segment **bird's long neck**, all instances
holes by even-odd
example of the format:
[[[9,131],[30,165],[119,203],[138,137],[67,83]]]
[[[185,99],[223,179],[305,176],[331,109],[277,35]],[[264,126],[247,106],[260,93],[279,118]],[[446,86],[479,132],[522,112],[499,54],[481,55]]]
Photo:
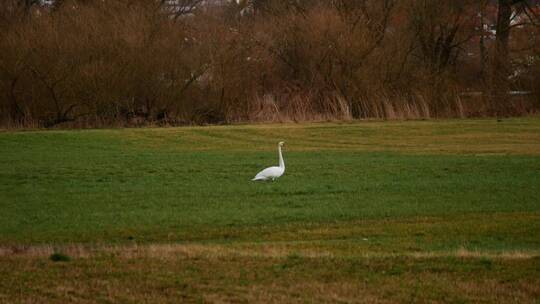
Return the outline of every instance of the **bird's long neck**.
[[[279,167],[285,169],[285,164],[283,159],[281,146],[278,146],[279,156]]]

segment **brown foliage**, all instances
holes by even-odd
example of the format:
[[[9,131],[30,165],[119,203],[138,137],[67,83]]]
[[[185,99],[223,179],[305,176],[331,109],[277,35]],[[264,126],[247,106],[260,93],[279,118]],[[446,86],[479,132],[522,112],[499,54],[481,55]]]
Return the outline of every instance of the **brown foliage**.
[[[464,0],[442,4],[432,0],[294,1],[245,1],[238,4],[209,5],[197,0],[183,0],[180,8],[171,5],[170,1],[138,1],[134,0],[92,1],[73,0],[57,1],[54,6],[40,6],[31,1],[7,0],[0,13],[0,123],[6,127],[101,126],[155,124],[187,124],[228,123],[242,121],[291,121],[372,118],[392,119],[477,116],[494,114],[488,98],[472,98],[463,92],[484,90],[485,80],[471,81],[483,74],[484,54],[476,56],[479,38],[477,11],[490,6]],[[520,64],[521,73],[511,84],[511,89],[537,92],[500,106],[510,115],[526,114],[538,110],[538,57],[532,52],[517,52],[512,59]],[[513,45],[537,49],[538,43],[522,37],[528,33],[537,34],[537,28],[517,28]],[[494,48],[486,42],[482,34],[482,47]]]

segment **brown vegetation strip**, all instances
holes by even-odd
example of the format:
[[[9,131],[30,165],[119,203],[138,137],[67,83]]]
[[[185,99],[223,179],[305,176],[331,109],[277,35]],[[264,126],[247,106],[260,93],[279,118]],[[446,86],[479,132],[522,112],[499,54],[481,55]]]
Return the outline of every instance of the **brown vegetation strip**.
[[[280,258],[295,256],[306,258],[336,258],[345,257],[328,250],[318,250],[314,248],[301,248],[297,249],[270,243],[263,244],[243,243],[239,245],[189,244],[175,244],[157,243],[155,244],[133,245],[102,245],[92,246],[77,244],[58,246],[47,245],[25,246],[8,246],[0,247],[0,258],[11,258],[15,257],[30,258],[38,258],[49,257],[52,253],[60,252],[74,258],[89,258],[106,254],[128,259],[133,258],[162,258],[167,259],[180,257],[193,258],[247,257]],[[540,258],[540,250],[516,250],[497,252],[470,250],[463,248],[457,250],[445,251],[421,251],[393,253],[362,251],[353,257],[369,259],[374,258],[392,258],[405,257],[419,259],[455,257],[460,258],[482,258],[511,260]]]
[[[211,1],[193,0],[171,1],[54,1],[54,10],[40,1],[5,0],[0,7],[0,91],[0,126],[9,128],[171,125],[230,123],[242,121],[288,121],[345,120],[364,118],[396,119],[525,115],[538,112],[540,65],[537,59],[539,35],[537,7],[522,0],[502,1],[498,13],[496,2],[460,1],[281,1]],[[509,31],[511,18],[520,22]],[[497,31],[480,30],[496,26]],[[189,19],[178,16],[189,13]]]

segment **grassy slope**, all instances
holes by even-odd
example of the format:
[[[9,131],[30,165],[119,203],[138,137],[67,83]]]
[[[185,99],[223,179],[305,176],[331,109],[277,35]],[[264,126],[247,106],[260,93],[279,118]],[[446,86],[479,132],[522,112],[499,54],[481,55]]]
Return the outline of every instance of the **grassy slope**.
[[[113,300],[137,301],[152,295],[164,301],[180,295],[192,300],[225,300],[238,297],[248,301],[286,297],[290,299],[328,301],[356,299],[360,292],[373,302],[417,299],[443,301],[516,299],[527,302],[540,296],[539,284],[540,209],[540,119],[516,119],[499,122],[495,120],[380,122],[326,124],[34,132],[0,132],[0,238],[5,254],[0,249],[1,271],[17,278],[13,281],[0,274],[0,284],[10,282],[4,290],[0,286],[0,299],[14,299],[18,289],[28,288],[33,300],[87,300],[98,288],[81,289],[80,285],[109,279],[117,289],[96,294]],[[129,246],[147,243],[175,243],[185,241],[202,245],[203,253],[193,254],[191,247],[167,255],[132,257],[118,253],[85,255],[80,248],[69,252],[78,259],[61,265],[45,260],[52,249],[40,250],[28,246],[53,243],[61,247],[71,243]],[[277,162],[276,141],[285,140],[286,175],[275,183],[252,183],[248,181],[259,169]],[[81,278],[54,289],[46,278],[60,279],[72,276]],[[164,265],[151,271],[148,279],[137,278],[158,261]],[[480,256],[459,255],[459,250],[480,251]],[[39,270],[33,279],[24,276],[27,269]],[[238,272],[238,265],[246,265],[246,273]],[[221,276],[207,277],[214,268]],[[128,286],[140,284],[140,288],[125,290]],[[109,273],[99,265],[108,265]],[[441,277],[441,283],[429,280]],[[207,251],[227,254],[212,255]]]

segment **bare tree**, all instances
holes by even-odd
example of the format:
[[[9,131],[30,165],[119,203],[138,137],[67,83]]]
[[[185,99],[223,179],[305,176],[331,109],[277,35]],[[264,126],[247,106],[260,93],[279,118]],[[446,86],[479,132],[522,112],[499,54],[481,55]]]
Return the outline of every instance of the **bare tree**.
[[[421,61],[427,65],[429,70],[435,74],[443,72],[446,68],[455,64],[462,46],[470,40],[475,34],[466,27],[471,15],[466,13],[466,9],[469,7],[467,1],[453,1],[442,4],[438,1],[428,0],[423,0],[413,3],[410,18],[411,26],[417,42]]]
[[[496,35],[494,53],[492,61],[490,86],[491,106],[493,112],[497,115],[509,115],[513,114],[510,102],[508,99],[508,92],[510,89],[509,77],[513,72],[510,57],[510,41],[512,28],[520,26],[529,25],[538,27],[540,25],[537,13],[531,7],[529,1],[525,0],[498,0],[498,7],[496,25]],[[518,17],[524,15],[527,19],[524,21],[517,20]]]

